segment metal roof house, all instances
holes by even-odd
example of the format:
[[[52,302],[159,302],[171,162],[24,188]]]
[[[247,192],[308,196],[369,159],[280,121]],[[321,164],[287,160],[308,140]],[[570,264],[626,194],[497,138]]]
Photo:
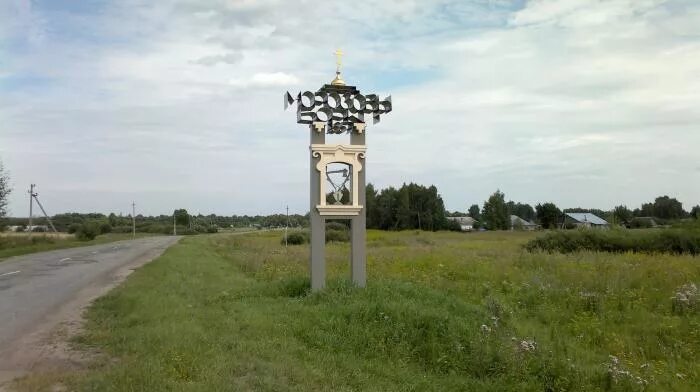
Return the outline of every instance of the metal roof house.
[[[565,220],[564,224],[572,224],[577,227],[607,228],[611,227],[609,223],[603,219],[591,213],[566,213]]]
[[[511,230],[526,230],[531,231],[537,229],[539,225],[532,222],[526,220],[515,215],[510,215]]]
[[[474,223],[477,222],[476,220],[471,217],[466,216],[462,216],[460,217],[447,217],[448,220],[451,220],[456,222],[461,225],[460,226],[462,231],[472,231],[474,228]]]

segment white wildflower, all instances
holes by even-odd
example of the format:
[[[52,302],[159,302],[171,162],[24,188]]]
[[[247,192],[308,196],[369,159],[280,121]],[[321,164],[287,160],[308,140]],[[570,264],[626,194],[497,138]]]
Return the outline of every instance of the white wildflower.
[[[624,368],[620,363],[619,358],[613,355],[609,355],[609,362],[607,365],[607,370],[611,377],[614,382],[618,382],[619,380],[627,378],[636,383],[640,385],[644,385],[648,384],[648,381],[638,376],[633,375],[630,371]]]
[[[528,352],[535,351],[537,346],[536,342],[533,340],[522,340],[519,345],[521,350]]]

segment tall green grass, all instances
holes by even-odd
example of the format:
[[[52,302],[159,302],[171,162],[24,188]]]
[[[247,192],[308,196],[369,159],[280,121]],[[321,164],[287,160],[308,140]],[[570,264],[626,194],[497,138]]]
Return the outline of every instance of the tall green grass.
[[[700,229],[690,228],[683,229],[617,230],[607,230],[587,229],[550,232],[528,242],[524,247],[530,251],[543,251],[568,253],[582,251],[594,251],[623,253],[628,252],[681,254],[700,255]]]
[[[309,293],[307,247],[283,247],[277,233],[186,238],[158,259],[135,272],[124,285],[98,300],[87,313],[88,324],[77,342],[79,347],[96,349],[106,354],[87,371],[57,376],[70,390],[101,391],[226,391],[230,390],[289,391],[695,391],[700,381],[700,322],[695,285],[700,279],[700,264],[691,256],[593,253],[551,254],[524,252],[522,246],[534,237],[529,233],[444,233],[368,231],[368,287],[358,290],[348,282],[349,244],[332,242],[326,249],[329,287],[320,293]]]

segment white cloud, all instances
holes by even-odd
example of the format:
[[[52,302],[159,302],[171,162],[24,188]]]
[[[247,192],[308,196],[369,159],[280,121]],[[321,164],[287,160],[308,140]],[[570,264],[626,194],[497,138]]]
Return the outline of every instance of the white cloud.
[[[232,86],[241,88],[254,87],[283,87],[294,86],[300,84],[300,80],[296,76],[282,72],[272,72],[270,73],[256,73],[249,78],[243,79],[232,78],[229,82]]]
[[[700,91],[700,43],[696,28],[700,5],[693,1],[530,1],[517,10],[512,2],[482,1],[457,2],[389,1],[379,3],[334,1],[293,3],[284,1],[147,3],[123,0],[86,17],[62,18],[35,7],[23,8],[19,18],[0,11],[0,40],[26,39],[32,43],[0,59],[0,73],[30,81],[0,94],[0,155],[19,189],[30,182],[38,182],[55,210],[117,210],[134,198],[149,213],[164,213],[178,207],[222,213],[271,213],[287,203],[301,213],[307,209],[308,134],[289,112],[282,112],[281,96],[288,87],[313,90],[334,77],[333,49],[340,46],[345,52],[345,79],[367,92],[393,93],[394,111],[368,130],[368,178],[382,187],[408,181],[437,184],[451,210],[482,201],[498,187],[514,200],[529,202],[552,200],[562,205],[607,208],[620,203],[635,206],[663,193],[679,197],[687,206],[700,203],[700,173],[697,168]],[[402,70],[435,70],[435,76],[418,82]],[[16,215],[23,212],[22,192],[14,192],[11,208]]]

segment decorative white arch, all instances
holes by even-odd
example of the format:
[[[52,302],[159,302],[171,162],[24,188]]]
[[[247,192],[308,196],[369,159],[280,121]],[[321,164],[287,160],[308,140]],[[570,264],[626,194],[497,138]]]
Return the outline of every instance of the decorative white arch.
[[[313,158],[318,158],[316,165],[316,169],[320,174],[320,203],[316,207],[320,215],[327,216],[355,216],[359,214],[363,207],[359,202],[358,192],[359,186],[359,181],[358,174],[364,168],[362,163],[365,158],[366,149],[366,145],[350,145],[338,144],[334,145],[320,144],[312,144],[310,147]],[[352,166],[352,173],[351,184],[352,196],[350,205],[328,205],[326,202],[326,175],[327,165],[331,163],[344,163]]]

